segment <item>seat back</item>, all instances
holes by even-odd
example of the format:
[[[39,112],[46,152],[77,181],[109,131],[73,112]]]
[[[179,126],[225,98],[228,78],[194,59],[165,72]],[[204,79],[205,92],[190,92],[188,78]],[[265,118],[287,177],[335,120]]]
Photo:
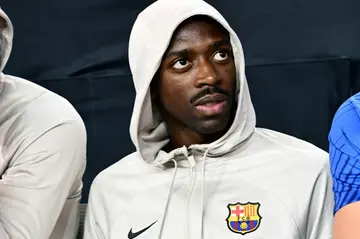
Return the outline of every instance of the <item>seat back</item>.
[[[84,231],[84,226],[86,214],[87,207],[87,203],[81,203],[79,206],[79,212],[80,218],[79,225],[78,234],[77,238],[80,239],[84,238],[83,237]]]
[[[328,149],[328,142],[327,137],[331,124],[334,115],[339,106],[351,95],[351,84],[350,59],[346,58],[335,58],[331,59],[308,60],[267,64],[248,66],[246,72],[252,100],[256,112],[257,122],[257,126],[267,128],[291,135],[309,142],[327,151]]]

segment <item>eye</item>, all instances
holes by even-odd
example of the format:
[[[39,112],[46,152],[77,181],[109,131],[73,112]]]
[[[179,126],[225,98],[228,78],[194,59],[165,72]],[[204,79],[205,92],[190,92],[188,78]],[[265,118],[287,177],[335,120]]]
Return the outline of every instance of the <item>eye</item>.
[[[178,62],[177,60],[173,66],[173,68],[178,69],[182,69],[188,66],[189,65],[189,61],[185,59],[179,59]]]
[[[214,60],[219,61],[223,61],[227,60],[229,56],[228,52],[224,51],[218,51],[213,57]]]

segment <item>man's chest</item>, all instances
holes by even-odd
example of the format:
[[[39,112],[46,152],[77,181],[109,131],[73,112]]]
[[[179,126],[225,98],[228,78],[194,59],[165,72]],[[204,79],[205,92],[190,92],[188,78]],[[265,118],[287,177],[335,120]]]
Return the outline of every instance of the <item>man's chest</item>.
[[[145,238],[199,239],[240,238],[254,239],[261,238],[292,239],[299,238],[299,230],[289,208],[276,196],[250,182],[233,178],[234,181],[229,180],[211,179],[204,180],[204,186],[201,180],[191,182],[187,177],[176,181],[170,193],[170,185],[165,184],[152,187],[139,193],[125,206],[113,211],[110,221],[109,238]]]

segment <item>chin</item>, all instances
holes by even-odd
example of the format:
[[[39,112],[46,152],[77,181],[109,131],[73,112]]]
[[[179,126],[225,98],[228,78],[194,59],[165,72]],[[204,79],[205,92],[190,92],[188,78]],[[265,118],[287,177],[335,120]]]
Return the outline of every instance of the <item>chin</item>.
[[[196,130],[198,133],[203,134],[215,134],[220,133],[227,129],[229,121],[229,119],[223,120],[225,119],[210,119],[212,120],[208,120],[201,122],[201,125],[197,125]]]

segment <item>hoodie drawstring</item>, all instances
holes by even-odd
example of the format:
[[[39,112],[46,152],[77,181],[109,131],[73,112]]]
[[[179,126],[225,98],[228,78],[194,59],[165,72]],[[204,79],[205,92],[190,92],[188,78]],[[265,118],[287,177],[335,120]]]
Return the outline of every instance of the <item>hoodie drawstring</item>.
[[[184,225],[185,235],[185,239],[188,239],[188,219],[187,221],[188,215],[188,205],[193,191],[194,185],[193,181],[195,177],[194,171],[196,166],[196,163],[193,155],[188,156],[188,160],[190,164],[190,173],[189,186],[189,190],[185,205],[185,210]]]
[[[178,168],[177,163],[175,159],[172,159],[172,160],[174,163],[174,171],[170,187],[168,194],[167,200],[162,219],[161,224],[159,235],[159,237],[157,238],[161,239],[163,229],[165,220],[166,218],[168,208],[172,191],[174,183],[176,178],[177,168]]]
[[[202,160],[202,174],[201,197],[201,206],[200,210],[201,220],[201,239],[203,238],[203,226],[204,220],[203,222],[204,216],[204,204],[205,186],[205,162],[209,149],[208,147],[204,154]]]
[[[195,172],[196,162],[194,157],[195,156],[191,155],[187,157],[190,164],[189,190],[186,201],[185,206],[184,228],[185,232],[185,239],[189,239],[188,230],[188,208],[193,191],[194,187]],[[201,177],[201,204],[200,208],[201,222],[201,238],[203,238],[203,222],[204,206],[205,184],[205,162],[209,149],[209,147],[205,152],[202,158]],[[178,167],[177,163],[175,159],[171,159],[174,163],[174,171],[166,203],[162,218],[160,230],[158,239],[161,239],[162,234],[167,213],[174,184]]]
[[[188,160],[190,164],[190,179],[189,183],[190,187],[185,206],[185,215],[184,219],[185,231],[185,239],[188,239],[188,221],[189,223],[188,216],[188,207],[194,187],[194,185],[193,181],[195,177],[194,171],[196,166],[196,163],[193,155],[188,156]],[[200,208],[201,224],[201,229],[200,227],[201,233],[201,238],[203,238],[203,223],[204,205],[205,185],[205,162],[209,149],[209,147],[205,152],[202,158],[201,177],[201,204]]]

